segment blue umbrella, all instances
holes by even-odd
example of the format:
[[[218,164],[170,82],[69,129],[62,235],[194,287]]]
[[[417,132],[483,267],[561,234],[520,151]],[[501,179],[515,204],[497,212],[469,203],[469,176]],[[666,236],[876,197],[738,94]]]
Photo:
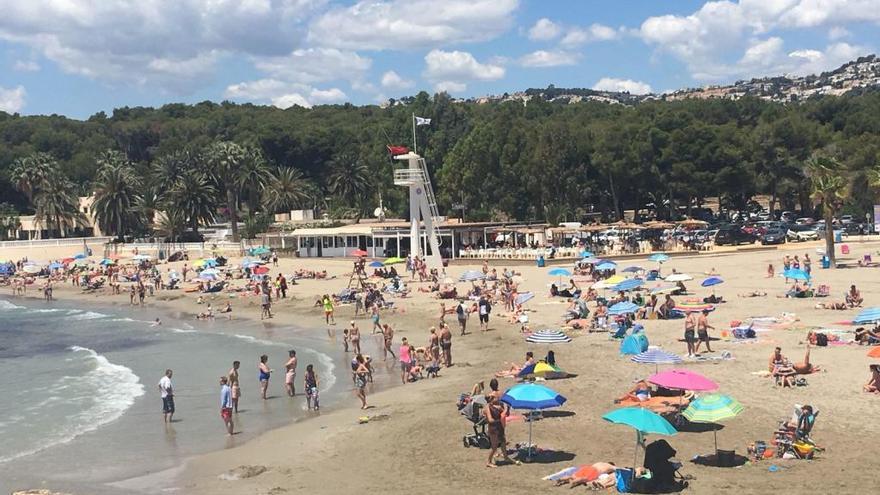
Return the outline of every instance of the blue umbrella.
[[[700,284],[704,287],[707,287],[716,285],[720,284],[724,282],[720,277],[708,277]]]
[[[370,267],[379,268],[384,266],[384,264],[380,261],[372,261],[368,266]]]
[[[641,267],[637,266],[630,266],[628,267],[623,269],[622,272],[627,273],[635,273],[645,270]]]
[[[516,305],[521,305],[530,300],[534,298],[534,294],[531,292],[525,292],[518,294],[515,300]]]
[[[595,255],[591,252],[587,251],[583,251],[581,254],[581,257],[584,258],[589,258],[594,256]]]
[[[64,265],[58,262],[53,262],[48,265],[48,267],[51,271],[52,270],[58,269],[63,267]]]
[[[669,256],[663,253],[658,253],[651,255],[648,259],[655,262],[662,263],[668,260]]]
[[[598,264],[604,261],[604,260],[599,259],[595,258],[586,258],[581,260],[582,263],[591,264]]]
[[[485,279],[485,275],[481,271],[471,270],[467,270],[460,276],[460,280],[465,282]]]
[[[628,301],[624,301],[613,305],[608,310],[608,314],[614,316],[618,315],[622,315],[630,313],[635,313],[640,307],[634,303]]]
[[[512,387],[506,391],[500,400],[514,409],[535,410],[541,410],[551,408],[558,407],[565,403],[567,399],[555,391],[547,387],[533,383],[524,383]],[[529,437],[527,457],[531,457],[532,447],[532,429],[533,421],[529,421]]]
[[[853,324],[867,324],[876,322],[880,320],[880,307],[874,307],[872,308],[867,308],[860,312],[853,320]]]
[[[616,268],[616,263],[610,261],[604,260],[602,262],[594,266],[598,270],[611,270]]]
[[[783,271],[782,276],[787,279],[790,279],[806,281],[810,279],[810,276],[811,275],[800,269],[791,269]]]
[[[548,274],[552,276],[571,276],[572,272],[566,269],[562,268],[555,268],[549,271],[548,270]]]
[[[80,253],[73,256],[74,259],[82,259],[87,258],[87,255],[82,253]]]
[[[677,432],[673,426],[663,417],[645,408],[639,407],[628,407],[615,410],[608,413],[603,416],[605,420],[615,424],[621,424],[629,426],[637,431],[637,437],[635,457],[637,458],[638,454],[638,445],[641,443],[642,435],[648,433],[655,433],[663,435],[675,435]],[[633,478],[636,472],[633,469]],[[638,464],[635,460],[634,466]]]
[[[628,279],[621,282],[610,288],[615,291],[630,291],[635,289],[643,285],[644,281],[638,278],[634,278],[632,279]]]

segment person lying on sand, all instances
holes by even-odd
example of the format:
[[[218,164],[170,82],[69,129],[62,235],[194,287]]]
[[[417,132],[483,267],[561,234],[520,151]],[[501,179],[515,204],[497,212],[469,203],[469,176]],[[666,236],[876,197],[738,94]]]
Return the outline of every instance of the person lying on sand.
[[[514,377],[523,369],[535,363],[533,352],[529,351],[526,354],[526,360],[522,366],[512,363],[505,363],[506,366],[510,366],[507,369],[500,371],[495,374],[496,377]]]
[[[817,309],[839,310],[843,310],[848,309],[848,305],[844,302],[829,302],[827,303],[821,302],[813,306]]]
[[[872,364],[868,366],[871,373],[870,379],[863,387],[864,392],[880,395],[880,364]]]
[[[738,296],[742,298],[761,297],[766,297],[767,293],[763,291],[755,290],[757,291],[754,291],[743,293],[738,294]]]
[[[780,347],[776,347],[770,358],[770,372],[775,374],[775,369],[780,366],[784,366],[787,361],[790,364],[792,369],[798,374],[809,374],[821,371],[821,367],[810,363],[810,352],[811,348],[808,344],[803,362],[792,363],[782,355]]]
[[[576,486],[591,484],[602,477],[606,478],[615,472],[616,467],[613,463],[599,462],[589,465],[585,465],[581,466],[570,475],[556,480],[556,486],[560,486],[564,484],[570,484],[572,488]]]
[[[645,380],[640,380],[626,393],[622,396],[614,400],[615,404],[625,401],[632,400],[642,402],[651,398],[652,392],[650,385]]]

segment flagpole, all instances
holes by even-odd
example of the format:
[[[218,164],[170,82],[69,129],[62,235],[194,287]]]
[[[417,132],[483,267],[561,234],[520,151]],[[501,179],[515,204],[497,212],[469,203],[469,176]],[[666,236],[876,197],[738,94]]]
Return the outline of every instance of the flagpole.
[[[412,113],[412,121],[413,143],[413,152],[417,154],[416,130],[416,121],[414,113]]]

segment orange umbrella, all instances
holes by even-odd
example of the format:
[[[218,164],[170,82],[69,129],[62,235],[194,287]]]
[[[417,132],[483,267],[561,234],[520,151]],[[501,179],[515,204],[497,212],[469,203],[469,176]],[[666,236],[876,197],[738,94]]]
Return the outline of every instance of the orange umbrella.
[[[870,350],[867,354],[867,356],[875,358],[880,358],[880,347],[876,346],[874,348]]]

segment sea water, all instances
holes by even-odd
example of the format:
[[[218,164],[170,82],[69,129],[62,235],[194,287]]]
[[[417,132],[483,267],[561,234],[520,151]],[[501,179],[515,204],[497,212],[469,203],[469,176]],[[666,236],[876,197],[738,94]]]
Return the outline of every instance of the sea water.
[[[308,416],[303,395],[291,399],[284,395],[284,365],[288,349],[296,349],[299,362],[296,384],[301,395],[304,366],[313,363],[321,381],[322,408],[342,399],[349,400],[348,359],[322,330],[295,329],[222,319],[208,322],[176,319],[147,308],[96,306],[87,309],[66,303],[0,298],[0,440],[0,494],[16,489],[46,487],[84,493],[124,493],[112,483],[181,466],[191,455],[238,445],[262,432]],[[219,377],[229,370],[233,360],[240,360],[242,397],[235,427],[243,433],[227,439],[219,413]],[[167,367],[174,370],[173,380],[177,412],[171,425],[164,425],[157,383]],[[269,355],[269,365],[276,371],[270,382],[270,400],[260,400],[256,366],[261,354]],[[347,377],[336,384],[336,373]],[[153,326],[157,316],[163,324]]]

